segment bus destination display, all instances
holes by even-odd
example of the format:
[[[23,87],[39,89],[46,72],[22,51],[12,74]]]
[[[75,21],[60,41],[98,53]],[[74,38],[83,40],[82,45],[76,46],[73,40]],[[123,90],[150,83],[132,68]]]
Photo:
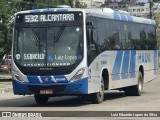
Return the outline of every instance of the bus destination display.
[[[47,22],[72,22],[77,21],[77,22],[82,20],[82,13],[78,12],[74,13],[68,12],[70,13],[49,13],[33,14],[21,14],[17,15],[16,19],[16,23],[32,23]]]
[[[74,14],[46,14],[42,15],[25,15],[24,19],[25,17],[25,21],[23,21],[27,23],[32,22],[48,22],[63,21],[74,21]]]

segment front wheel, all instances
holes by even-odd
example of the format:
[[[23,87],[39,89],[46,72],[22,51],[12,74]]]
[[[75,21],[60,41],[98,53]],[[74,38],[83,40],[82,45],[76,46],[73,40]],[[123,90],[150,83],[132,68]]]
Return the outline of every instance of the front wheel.
[[[100,91],[99,92],[91,94],[91,98],[93,103],[98,104],[102,103],[104,99],[104,83],[103,76],[101,80]]]
[[[36,103],[39,104],[44,104],[48,102],[49,97],[45,95],[36,94],[34,95]]]

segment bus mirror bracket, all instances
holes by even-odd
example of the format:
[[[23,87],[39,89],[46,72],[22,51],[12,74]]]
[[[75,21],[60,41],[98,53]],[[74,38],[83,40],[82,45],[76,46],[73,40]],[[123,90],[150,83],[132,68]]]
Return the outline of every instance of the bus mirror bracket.
[[[91,44],[96,44],[98,40],[98,36],[96,28],[92,28],[91,33]]]
[[[95,44],[90,44],[90,50],[96,50]]]
[[[89,31],[88,35],[89,35],[88,39],[89,39],[88,43],[89,41],[89,46],[90,50],[96,50],[95,43],[96,42],[95,39],[95,35],[96,31],[95,33],[96,30],[97,29],[93,27],[93,22],[87,22],[86,24],[87,28]]]

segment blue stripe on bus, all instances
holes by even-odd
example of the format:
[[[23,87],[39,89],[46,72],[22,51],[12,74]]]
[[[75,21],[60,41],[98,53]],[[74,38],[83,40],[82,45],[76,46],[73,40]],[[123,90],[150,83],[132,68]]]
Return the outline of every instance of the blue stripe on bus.
[[[121,15],[121,20],[126,21],[127,21],[127,19],[126,15],[121,14],[120,17]]]
[[[57,9],[56,11],[60,12],[64,12],[69,10],[65,8],[61,8],[63,9]]]
[[[37,76],[27,76],[29,83],[40,83],[40,82]]]
[[[44,84],[45,83],[53,83],[51,76],[40,76],[40,77]]]
[[[51,9],[44,9],[43,12],[64,12],[69,10],[65,8],[54,8],[56,9],[49,8]]]
[[[30,10],[30,13],[37,13],[42,11],[40,9],[36,9],[34,10]]]
[[[133,18],[132,17],[127,15],[128,21],[133,22]]]
[[[56,8],[52,9],[54,8],[50,8],[48,9],[42,9],[44,10],[40,9],[30,10],[30,13],[34,13],[43,12],[64,12],[69,10],[65,8]]]
[[[53,12],[55,10],[53,9],[45,9],[41,12]]]
[[[144,19],[143,22],[149,24],[151,24],[151,20],[147,19]]]
[[[57,75],[52,77],[59,83],[64,83],[68,82],[67,78],[63,75]],[[51,76],[39,76],[41,80],[43,83],[53,83],[54,81],[54,79],[53,81]],[[29,83],[41,83],[38,77],[38,76],[27,76]]]
[[[63,83],[68,82],[67,78],[63,75],[58,75],[54,76],[54,77],[57,82],[59,82]]]
[[[136,56],[136,51],[135,50],[131,50],[131,54],[130,63],[130,68],[129,72],[130,74],[130,78],[134,78],[135,76],[135,66],[136,58],[135,60]]]
[[[115,20],[120,20],[120,15],[116,13],[113,13],[113,15]]]
[[[126,21],[133,22],[133,20],[132,16],[120,14],[114,13],[113,14],[115,20],[119,20]]]
[[[43,86],[45,86],[47,90],[48,87],[50,89],[52,85],[54,88],[54,84],[56,86],[66,86],[66,88],[60,92],[54,93],[54,92],[53,90],[53,95],[56,94],[61,94],[63,95],[68,94],[66,95],[71,94],[88,94],[88,78],[84,78],[79,80],[78,81],[66,83],[53,83],[47,84],[49,83],[43,83]],[[12,82],[13,86],[13,90],[14,94],[20,94],[24,95],[39,94],[39,90],[40,90],[42,84],[24,82],[20,82],[16,80],[13,80]],[[30,91],[29,87],[27,86],[34,87],[35,87],[35,91]]]
[[[125,51],[124,53],[124,57],[122,67],[122,72],[121,70],[122,77],[121,75],[122,79],[127,79],[128,78],[128,74],[125,73],[128,73],[129,65],[129,59],[130,51]]]
[[[120,72],[122,57],[123,51],[117,51],[117,53],[115,61],[113,68],[112,74],[113,80],[119,80],[120,78]]]

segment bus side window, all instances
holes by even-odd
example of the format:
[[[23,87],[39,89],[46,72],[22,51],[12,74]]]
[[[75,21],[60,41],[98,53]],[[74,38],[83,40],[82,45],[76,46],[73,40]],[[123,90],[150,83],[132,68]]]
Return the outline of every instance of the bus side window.
[[[105,38],[103,41],[103,43],[101,47],[102,50],[109,50],[110,48],[110,42],[109,38]]]

